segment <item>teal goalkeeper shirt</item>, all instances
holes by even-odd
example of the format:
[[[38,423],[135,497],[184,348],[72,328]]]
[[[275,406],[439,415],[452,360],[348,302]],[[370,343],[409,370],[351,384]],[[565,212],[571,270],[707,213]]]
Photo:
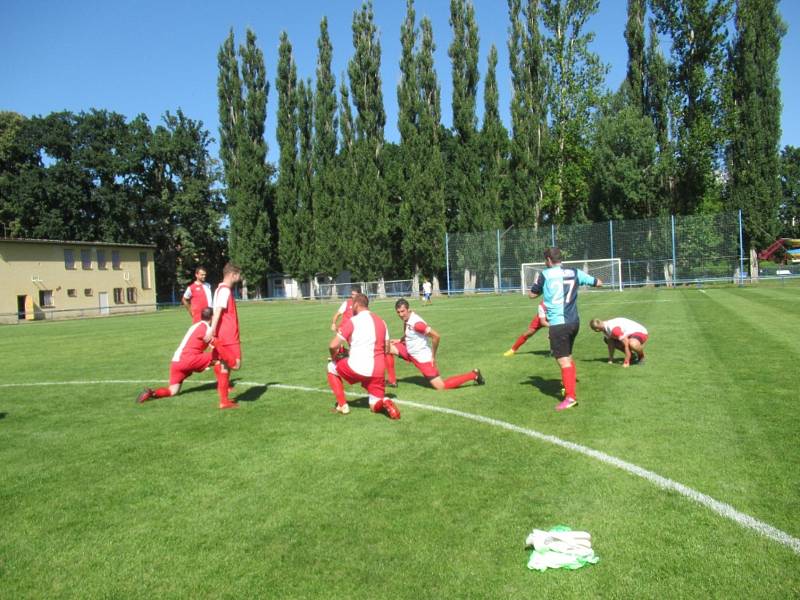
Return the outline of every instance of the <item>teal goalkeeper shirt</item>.
[[[531,287],[531,291],[535,294],[542,294],[548,321],[551,325],[558,325],[568,323],[579,322],[577,304],[578,286],[583,285],[596,286],[597,279],[578,269],[562,268],[560,264],[543,270],[538,273]]]

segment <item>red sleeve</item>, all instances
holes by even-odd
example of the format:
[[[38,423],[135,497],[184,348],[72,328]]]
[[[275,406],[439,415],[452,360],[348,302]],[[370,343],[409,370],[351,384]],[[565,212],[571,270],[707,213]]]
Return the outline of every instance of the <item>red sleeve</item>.
[[[338,330],[338,334],[343,338],[349,342],[353,332],[353,325],[352,320],[348,320],[340,326]]]
[[[623,337],[623,332],[621,328],[619,327],[615,327],[611,332],[612,337],[614,337],[618,339],[622,339]]]
[[[424,334],[426,334],[428,330],[428,325],[423,321],[419,321],[414,324],[414,330],[419,333]]]

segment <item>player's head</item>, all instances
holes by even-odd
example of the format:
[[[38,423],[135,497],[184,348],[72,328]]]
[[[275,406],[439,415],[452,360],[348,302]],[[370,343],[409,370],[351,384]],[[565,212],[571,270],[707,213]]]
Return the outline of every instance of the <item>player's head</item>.
[[[212,319],[213,313],[213,309],[210,307],[206,307],[202,309],[200,316],[201,316],[201,320],[204,321],[210,322]]]
[[[562,261],[561,250],[557,247],[550,247],[545,250],[544,255],[545,260],[549,265],[553,265],[560,264]]]
[[[196,280],[200,281],[201,282],[205,282],[207,276],[207,272],[204,266],[198,266],[195,270],[195,274]]]
[[[395,302],[395,309],[398,315],[403,321],[407,321],[409,317],[410,313],[410,308],[409,304],[407,300],[403,298],[400,299]]]
[[[367,296],[361,293],[357,293],[357,294],[353,296],[353,310],[354,314],[358,314],[362,310],[368,309],[369,304],[369,300]]]
[[[362,289],[361,286],[356,284],[351,287],[351,298],[355,298],[356,296],[357,295],[362,293]]]
[[[223,278],[230,282],[236,282],[240,280],[241,274],[241,268],[233,263],[227,262],[223,268]]]
[[[590,327],[593,331],[598,332],[603,331],[604,322],[599,319],[595,318],[590,321]]]

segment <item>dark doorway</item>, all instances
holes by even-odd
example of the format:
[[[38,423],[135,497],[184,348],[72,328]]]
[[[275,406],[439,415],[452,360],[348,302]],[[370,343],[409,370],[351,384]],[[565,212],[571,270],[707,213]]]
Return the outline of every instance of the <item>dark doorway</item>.
[[[25,320],[25,313],[26,295],[17,295],[18,315],[18,320]]]

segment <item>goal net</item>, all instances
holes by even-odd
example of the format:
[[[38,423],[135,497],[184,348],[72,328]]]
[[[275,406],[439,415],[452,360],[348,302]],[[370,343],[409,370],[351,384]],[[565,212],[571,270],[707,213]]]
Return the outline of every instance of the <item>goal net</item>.
[[[561,264],[563,268],[570,268],[579,269],[594,277],[602,279],[604,287],[622,291],[623,287],[621,272],[621,259],[617,258],[603,259],[564,261]],[[523,294],[527,294],[534,280],[537,273],[547,268],[546,263],[542,262],[521,264],[521,290]]]

